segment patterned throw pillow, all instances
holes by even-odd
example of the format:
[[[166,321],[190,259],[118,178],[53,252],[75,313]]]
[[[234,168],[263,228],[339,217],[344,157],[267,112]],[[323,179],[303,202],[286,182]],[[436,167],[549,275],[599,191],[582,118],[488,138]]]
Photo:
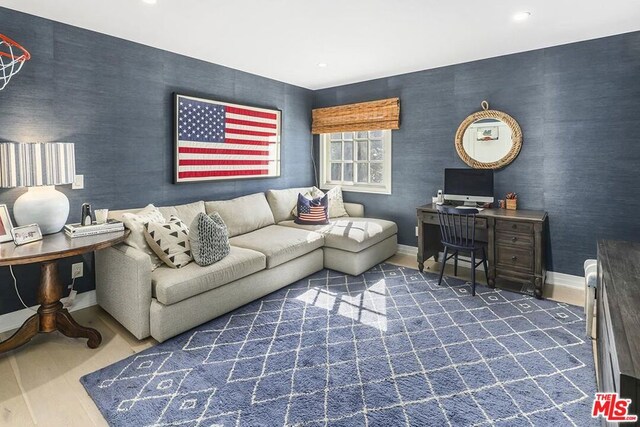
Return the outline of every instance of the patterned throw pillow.
[[[322,225],[329,224],[328,210],[329,206],[328,194],[323,197],[310,200],[301,194],[298,194],[298,217],[293,221],[298,224],[313,225]]]
[[[218,213],[215,212],[209,215],[203,213],[199,213],[192,223],[190,228],[189,235],[193,258],[196,263],[201,266],[207,266],[219,261],[225,257],[230,253],[230,247],[227,227]]]
[[[162,265],[162,262],[158,257],[154,251],[150,248],[146,241],[145,234],[145,225],[151,222],[163,224],[166,220],[158,209],[154,205],[150,204],[143,209],[135,213],[126,212],[121,216],[125,227],[131,231],[124,243],[129,246],[145,253],[150,257],[153,271],[159,266]]]
[[[323,191],[314,186],[310,190],[303,194],[304,197],[310,200],[323,197],[325,194]],[[297,203],[296,203],[291,212],[291,213],[294,217],[298,217]]]
[[[177,217],[172,215],[167,223],[162,224],[150,222],[145,225],[145,237],[149,246],[165,264],[172,268],[180,268],[185,266],[192,260],[190,243],[188,238],[189,228]]]
[[[337,186],[327,192],[329,203],[329,218],[345,217],[349,216],[345,209],[344,204],[341,187]],[[323,197],[326,193],[315,187],[310,191],[302,195],[309,200]],[[298,215],[297,204],[292,211],[293,216],[297,217]]]

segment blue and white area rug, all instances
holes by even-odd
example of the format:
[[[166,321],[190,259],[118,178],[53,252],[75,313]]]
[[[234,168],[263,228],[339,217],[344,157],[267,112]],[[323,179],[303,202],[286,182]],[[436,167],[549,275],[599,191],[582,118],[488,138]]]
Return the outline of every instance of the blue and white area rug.
[[[595,391],[595,372],[591,342],[585,337],[583,309],[480,286],[476,297],[471,296],[469,284],[449,277],[440,288],[435,275],[384,263],[357,277],[325,270],[157,346],[87,376],[81,380],[108,422],[116,426],[278,426],[282,425],[339,426],[447,426],[482,425],[513,426],[527,425],[556,426],[595,424],[589,415]]]

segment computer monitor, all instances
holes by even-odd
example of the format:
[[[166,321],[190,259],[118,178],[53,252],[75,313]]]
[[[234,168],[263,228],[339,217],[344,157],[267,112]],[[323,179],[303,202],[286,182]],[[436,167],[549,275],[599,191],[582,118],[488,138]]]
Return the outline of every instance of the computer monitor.
[[[494,175],[493,170],[487,169],[445,169],[444,174],[444,196],[445,200],[454,201],[463,201],[466,206],[476,206],[476,203],[494,203]]]

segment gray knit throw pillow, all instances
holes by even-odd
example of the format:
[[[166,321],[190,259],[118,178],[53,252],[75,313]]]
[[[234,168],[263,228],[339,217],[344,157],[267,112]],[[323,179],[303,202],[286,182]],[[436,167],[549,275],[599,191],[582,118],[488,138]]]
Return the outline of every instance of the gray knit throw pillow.
[[[207,266],[219,261],[225,257],[230,253],[230,247],[227,227],[218,213],[215,212],[209,216],[204,213],[199,213],[192,223],[189,232],[189,237],[193,259],[199,266]]]

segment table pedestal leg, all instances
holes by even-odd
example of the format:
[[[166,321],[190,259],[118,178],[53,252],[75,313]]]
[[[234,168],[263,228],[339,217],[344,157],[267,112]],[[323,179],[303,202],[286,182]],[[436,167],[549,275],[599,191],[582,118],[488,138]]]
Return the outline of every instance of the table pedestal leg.
[[[0,344],[0,354],[7,351],[12,350],[28,342],[39,332],[48,333],[58,330],[65,335],[71,337],[88,338],[88,347],[95,348],[99,346],[102,338],[97,330],[80,326],[64,308],[60,300],[62,296],[62,285],[59,280],[56,260],[42,263],[40,283],[38,294],[38,302],[41,304],[36,314],[29,318],[14,335]]]

